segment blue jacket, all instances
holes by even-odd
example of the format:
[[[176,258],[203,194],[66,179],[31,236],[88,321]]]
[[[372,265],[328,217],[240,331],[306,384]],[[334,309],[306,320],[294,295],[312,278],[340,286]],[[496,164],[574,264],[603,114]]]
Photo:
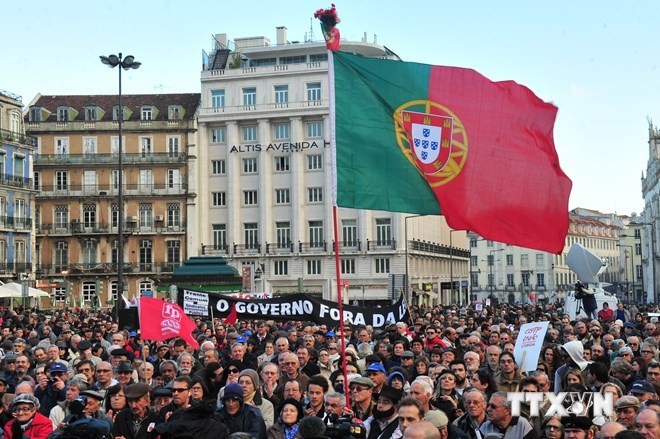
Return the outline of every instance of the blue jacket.
[[[254,439],[266,439],[266,427],[262,415],[257,407],[247,404],[242,403],[241,407],[236,415],[232,416],[226,413],[226,406],[224,406],[216,412],[220,415],[228,429],[230,434],[237,432],[243,432],[251,434]]]

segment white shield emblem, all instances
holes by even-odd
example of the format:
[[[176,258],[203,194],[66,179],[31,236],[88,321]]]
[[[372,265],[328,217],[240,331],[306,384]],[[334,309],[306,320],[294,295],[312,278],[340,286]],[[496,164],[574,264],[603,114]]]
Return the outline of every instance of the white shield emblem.
[[[428,125],[413,123],[411,133],[414,153],[420,162],[427,165],[433,163],[438,159],[440,152],[440,145],[442,134],[442,127],[438,126]]]

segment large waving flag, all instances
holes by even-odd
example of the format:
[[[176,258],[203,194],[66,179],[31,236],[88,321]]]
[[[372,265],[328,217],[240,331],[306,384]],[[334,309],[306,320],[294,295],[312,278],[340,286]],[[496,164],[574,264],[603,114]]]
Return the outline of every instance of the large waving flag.
[[[530,89],[511,81],[493,82],[473,70],[361,57],[337,51],[332,58],[334,81],[334,99],[337,206],[425,214],[443,214],[452,229],[473,231],[490,240],[557,253],[563,250],[568,227],[568,200],[572,184],[560,167],[553,140],[553,129],[557,108],[540,100]]]
[[[139,315],[141,335],[143,339],[148,340],[163,341],[177,337],[180,337],[196,349],[200,346],[192,334],[197,328],[196,324],[191,319],[187,317],[181,307],[176,304],[153,298],[139,298]]]

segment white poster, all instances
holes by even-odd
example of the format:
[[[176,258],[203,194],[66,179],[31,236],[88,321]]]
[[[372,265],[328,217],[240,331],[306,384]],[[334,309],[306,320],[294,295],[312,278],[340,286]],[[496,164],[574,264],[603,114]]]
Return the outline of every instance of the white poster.
[[[547,330],[549,322],[538,322],[521,325],[514,350],[514,356],[520,372],[523,372],[536,370],[540,353]]]

